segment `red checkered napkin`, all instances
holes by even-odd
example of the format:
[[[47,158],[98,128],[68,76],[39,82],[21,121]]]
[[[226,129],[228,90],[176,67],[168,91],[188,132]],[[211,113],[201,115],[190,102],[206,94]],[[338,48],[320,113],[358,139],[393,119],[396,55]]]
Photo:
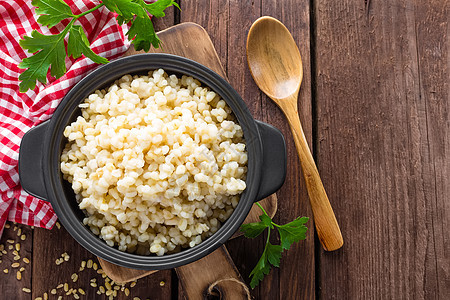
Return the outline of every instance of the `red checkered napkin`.
[[[0,0],[0,237],[7,220],[51,229],[57,218],[50,204],[29,195],[20,187],[18,171],[18,158],[21,139],[30,128],[50,118],[53,112],[64,96],[72,86],[97,65],[83,56],[78,59],[66,59],[67,74],[56,80],[48,75],[48,85],[44,85],[39,82],[34,90],[23,93],[19,92],[19,76],[24,70],[18,68],[18,63],[31,54],[22,49],[17,41],[24,35],[30,35],[32,30],[36,29],[45,34],[53,34],[61,32],[69,22],[66,20],[50,29],[37,23],[37,18],[30,0]],[[129,43],[124,36],[128,26],[119,26],[113,14],[103,7],[81,18],[77,21],[84,29],[91,44],[91,49],[101,56],[112,59],[121,55],[129,48]],[[100,2],[89,0],[65,0],[75,14],[79,14],[96,6]]]

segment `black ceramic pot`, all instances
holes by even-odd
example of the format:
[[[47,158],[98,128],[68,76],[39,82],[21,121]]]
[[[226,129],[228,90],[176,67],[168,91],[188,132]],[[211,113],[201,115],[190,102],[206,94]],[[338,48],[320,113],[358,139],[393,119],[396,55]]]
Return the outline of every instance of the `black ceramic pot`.
[[[254,120],[242,99],[227,81],[211,70],[200,64],[188,59],[168,54],[142,54],[119,59],[100,67],[82,79],[64,98],[54,113],[51,119],[33,128],[25,134],[20,145],[19,164],[20,179],[22,186],[29,194],[50,202],[60,221],[75,240],[89,251],[101,258],[115,264],[131,268],[153,270],[174,268],[197,260],[212,252],[228,240],[239,228],[248,214],[254,202],[263,199],[278,190],[284,182],[286,171],[286,151],[284,138],[280,131],[270,125]],[[64,128],[82,114],[78,106],[85,98],[96,90],[110,85],[117,79],[126,74],[143,74],[162,67],[166,72],[179,75],[184,74],[194,77],[220,95],[231,108],[243,130],[248,154],[248,169],[246,182],[247,188],[242,194],[238,205],[230,217],[216,233],[195,247],[177,253],[160,256],[145,256],[123,252],[109,246],[94,234],[82,222],[84,214],[78,207],[71,185],[63,179],[60,169],[60,156],[67,141],[63,134]]]

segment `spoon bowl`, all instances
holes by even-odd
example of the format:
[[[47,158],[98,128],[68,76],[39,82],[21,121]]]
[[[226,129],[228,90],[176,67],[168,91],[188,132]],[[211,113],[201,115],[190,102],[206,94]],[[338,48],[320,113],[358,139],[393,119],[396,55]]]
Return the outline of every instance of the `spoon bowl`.
[[[292,132],[299,157],[314,217],[317,234],[325,250],[330,251],[338,249],[344,244],[341,232],[332,208],[327,196],[315,163],[304,134],[299,117],[297,104],[298,94],[303,77],[303,67],[300,53],[296,44],[288,29],[277,19],[265,16],[255,21],[250,29],[247,40],[247,58],[250,71],[258,87],[277,104],[286,116]]]
[[[283,99],[293,94],[298,93],[303,76],[303,68],[301,56],[297,46],[292,36],[286,27],[282,23],[275,19],[270,17],[261,17],[252,26],[247,39],[247,57],[250,70],[255,81],[262,91],[270,97],[278,99]]]

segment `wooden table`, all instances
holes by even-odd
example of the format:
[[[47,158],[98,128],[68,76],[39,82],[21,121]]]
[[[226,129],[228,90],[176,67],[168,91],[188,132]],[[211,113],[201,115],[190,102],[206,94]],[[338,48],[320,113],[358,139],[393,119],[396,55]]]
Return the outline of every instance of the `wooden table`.
[[[252,293],[256,299],[446,299],[450,294],[449,232],[450,220],[450,158],[449,111],[450,71],[449,8],[448,1],[340,1],[324,0],[318,1],[294,0],[218,1],[180,1],[182,12],[172,11],[163,19],[156,21],[157,28],[162,29],[181,22],[189,21],[199,23],[208,31],[226,70],[230,82],[243,97],[255,117],[278,127],[286,136],[289,157],[287,180],[278,194],[279,201],[276,222],[285,223],[300,215],[312,217],[298,159],[287,123],[276,106],[258,90],[250,75],[245,58],[245,41],[250,24],[260,16],[270,15],[279,19],[290,29],[302,54],[304,66],[304,79],[299,97],[300,116],[324,183],[343,233],[345,244],[341,250],[330,253],[322,251],[310,221],[307,240],[294,245],[282,258],[281,267],[273,270]],[[31,260],[18,282],[14,274],[5,274],[0,270],[1,299],[33,299],[64,282],[84,289],[88,295],[81,299],[102,299],[90,285],[91,277],[101,281],[101,276],[91,269],[83,271],[76,283],[72,283],[71,274],[78,271],[81,261],[94,257],[73,240],[63,228],[48,230],[11,225],[3,234],[0,243],[8,246],[7,239],[19,240],[16,233],[20,228],[27,238],[21,242],[20,255]],[[139,280],[130,293],[143,299],[183,299],[175,271],[165,270]],[[263,236],[253,240],[238,238],[226,244],[242,276],[247,279],[262,251],[265,240]],[[70,253],[70,260],[57,267],[54,261],[64,252]],[[11,265],[12,255],[2,257],[1,270]],[[21,291],[22,286],[32,288],[32,296]],[[117,299],[126,299],[121,291]]]

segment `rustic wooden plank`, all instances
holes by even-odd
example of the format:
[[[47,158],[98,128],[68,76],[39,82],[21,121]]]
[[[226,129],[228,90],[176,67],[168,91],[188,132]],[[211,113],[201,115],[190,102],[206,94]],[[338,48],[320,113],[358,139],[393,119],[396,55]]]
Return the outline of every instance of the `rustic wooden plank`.
[[[31,289],[31,281],[32,265],[23,261],[24,257],[30,261],[31,261],[31,255],[33,236],[33,231],[30,226],[8,222],[6,223],[9,228],[5,228],[1,237],[0,242],[1,248],[3,248],[0,255],[0,286],[1,294],[0,298],[5,299],[30,299],[31,295],[22,291],[22,288],[27,288]],[[17,280],[17,273],[23,266],[24,270],[21,273],[21,279]],[[13,251],[17,251],[20,258],[19,260],[14,260],[15,255]],[[16,268],[10,266],[14,263],[18,263],[21,265]],[[20,251],[16,250],[16,244],[20,244]],[[25,240],[20,239],[23,234],[25,236]],[[8,270],[8,273],[4,273],[4,270]],[[9,242],[13,240],[13,244]],[[5,255],[2,251],[6,251]]]
[[[181,9],[180,22],[194,22],[206,29],[211,39],[222,65],[223,65],[225,72],[227,71],[228,47],[228,38],[229,14],[229,1],[225,0],[209,1],[202,0],[200,1],[181,1]]]
[[[449,294],[449,274],[448,253],[449,237],[444,228],[449,226],[449,134],[448,111],[449,107],[448,2],[436,1],[414,1],[398,0],[389,2],[377,1],[315,1],[316,47],[316,91],[318,127],[317,149],[319,168],[330,195],[336,199],[333,203],[346,241],[342,250],[331,253],[320,253],[320,298],[327,299],[445,299]]]
[[[225,69],[227,77],[232,85],[240,94],[256,119],[262,119],[263,115],[261,104],[261,93],[255,85],[247,68],[245,46],[247,33],[250,26],[260,15],[261,1],[182,1],[181,21],[190,21],[198,23],[205,28],[210,35]],[[227,242],[227,247],[235,263],[245,280],[249,283],[248,277],[263,250],[265,238],[262,236],[254,240],[240,238]],[[256,299],[278,299],[278,270],[274,269],[266,278],[263,284],[251,292]],[[261,214],[257,210],[256,215]]]
[[[279,291],[280,299],[315,299],[315,282],[314,227],[313,218],[305,183],[296,149],[290,129],[286,119],[279,109],[267,96],[263,95],[262,103],[264,114],[264,120],[280,129],[283,133],[286,139],[288,158],[288,167],[286,180],[281,190],[277,192],[278,196],[278,212],[275,219],[277,223],[284,224],[293,220],[299,216],[307,216],[311,218],[307,224],[308,230],[306,240],[291,246],[290,250],[285,252],[281,261],[279,278],[280,284]],[[311,150],[314,151],[312,140],[312,107],[310,35],[310,10],[309,1],[290,0],[286,1],[262,0],[262,15],[269,15],[278,19],[289,29],[301,53],[303,65],[303,78],[298,101],[298,108],[301,122]],[[329,195],[330,202],[333,206],[334,197]],[[326,181],[324,183],[325,189],[327,189]],[[321,247],[319,242],[316,247]]]
[[[422,143],[423,155],[429,151],[428,157],[424,156],[424,174],[428,178],[424,179],[425,193],[425,209],[428,228],[423,228],[420,238],[424,237],[428,232],[428,238],[425,244],[426,251],[418,270],[426,270],[415,284],[414,289],[415,295],[419,295],[426,299],[446,299],[450,294],[450,258],[448,249],[450,248],[450,237],[446,229],[450,226],[450,209],[449,205],[450,193],[450,88],[450,53],[449,24],[450,6],[448,1],[416,2],[415,10],[419,13],[416,16],[416,29],[419,81],[421,102],[425,104],[426,120],[426,132],[422,135],[427,137],[426,143]]]
[[[97,257],[100,264],[107,275],[113,280],[117,282],[123,283],[127,283],[141,278],[159,271],[155,270],[147,271],[129,268],[123,267],[109,262],[104,260],[99,257]]]
[[[197,261],[187,265],[179,267],[175,269],[179,278],[184,291],[184,296],[190,300],[203,299],[207,296],[219,294],[222,299],[243,299],[245,300],[249,298],[249,292],[247,287],[242,283],[242,279],[225,246],[222,246],[207,256]]]

